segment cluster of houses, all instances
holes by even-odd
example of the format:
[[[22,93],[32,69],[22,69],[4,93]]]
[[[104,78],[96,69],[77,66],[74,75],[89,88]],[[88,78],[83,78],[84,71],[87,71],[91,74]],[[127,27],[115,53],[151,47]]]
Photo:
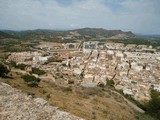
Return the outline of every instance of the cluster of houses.
[[[78,46],[79,48],[79,43],[75,42],[76,43],[60,43],[46,42],[41,42],[40,45],[39,45],[35,48],[40,48],[38,49],[47,51],[62,50],[69,50],[69,49],[73,50],[77,50]]]
[[[88,51],[92,49],[107,50],[117,50],[122,51],[137,52],[142,52],[155,53],[156,51],[157,50],[152,48],[154,47],[150,46],[144,45],[128,44],[126,45],[122,43],[116,43],[116,44],[113,42],[104,42],[94,41],[90,41],[88,42],[84,42],[83,45],[83,51],[87,51],[88,49]]]
[[[8,58],[9,61],[16,61],[17,64],[21,63],[28,64],[32,66],[37,67],[44,70],[48,73],[54,76],[58,72],[62,74],[62,75],[79,76],[80,80],[78,78],[77,81],[80,81],[80,85],[87,87],[94,87],[98,85],[98,84],[102,84],[106,85],[108,80],[113,80],[115,84],[114,83],[114,87],[118,90],[122,90],[124,94],[131,95],[135,100],[141,101],[150,99],[150,88],[152,85],[154,89],[160,91],[160,52],[156,52],[156,49],[153,49],[152,46],[140,45],[125,45],[121,43],[103,43],[96,41],[83,42],[82,48],[77,49],[77,43],[68,43],[64,45],[67,47],[62,49],[72,49],[76,47],[77,50],[73,51],[67,51],[64,53],[58,52],[58,54],[53,53],[48,55],[44,55],[43,50],[44,46],[49,48],[49,44],[43,44],[41,51],[31,52],[12,53]],[[47,64],[40,64],[45,62],[52,58],[58,56],[67,56],[60,62],[51,62]],[[75,82],[77,80],[74,78]]]

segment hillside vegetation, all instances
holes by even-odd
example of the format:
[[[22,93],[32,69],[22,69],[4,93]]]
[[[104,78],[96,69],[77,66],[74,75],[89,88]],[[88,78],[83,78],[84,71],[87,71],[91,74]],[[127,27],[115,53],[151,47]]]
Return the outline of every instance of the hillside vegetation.
[[[34,97],[41,97],[47,100],[50,104],[58,107],[62,110],[66,111],[72,114],[83,118],[87,120],[107,120],[105,119],[112,120],[136,120],[137,112],[125,101],[124,101],[123,97],[117,94],[108,88],[107,87],[103,88],[98,87],[96,88],[89,88],[66,86],[60,86],[50,81],[45,81],[41,80],[37,87],[29,86],[25,83],[33,79],[32,78],[28,80],[28,79],[24,81],[21,77],[22,76],[15,73],[12,73],[12,77],[15,79],[2,79],[0,80],[1,82],[5,82],[9,84],[13,87],[17,88],[25,92],[29,95],[31,95]],[[137,118],[139,118],[140,114],[139,116]]]
[[[48,40],[46,39],[50,40],[57,39],[57,36],[61,36],[66,37],[64,36],[70,35],[70,32],[76,32],[80,34],[80,36],[76,36],[75,38],[84,38],[86,36],[95,37],[99,35],[107,38],[110,37],[120,34],[124,34],[128,36],[130,38],[132,38],[136,36],[131,32],[124,32],[120,30],[108,30],[100,28],[81,28],[83,29],[70,30],[66,31],[46,30],[37,29],[37,30],[18,31],[4,31],[8,33],[6,34],[11,34],[19,38],[26,39],[35,39]]]

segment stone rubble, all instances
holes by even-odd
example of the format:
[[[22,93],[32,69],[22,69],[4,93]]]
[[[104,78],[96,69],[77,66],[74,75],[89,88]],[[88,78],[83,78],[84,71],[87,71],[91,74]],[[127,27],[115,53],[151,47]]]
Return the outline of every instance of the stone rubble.
[[[41,98],[33,98],[13,88],[7,84],[3,83],[0,83],[0,120],[84,120],[80,118],[72,115],[66,112],[61,111],[56,107],[54,107],[48,104],[48,102]]]

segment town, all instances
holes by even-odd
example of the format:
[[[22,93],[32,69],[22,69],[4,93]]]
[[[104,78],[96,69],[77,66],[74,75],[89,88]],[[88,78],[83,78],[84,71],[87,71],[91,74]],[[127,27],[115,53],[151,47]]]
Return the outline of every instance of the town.
[[[56,83],[65,85],[69,84],[74,85],[79,85],[85,87],[95,87],[99,85],[106,85],[108,81],[113,81],[113,85],[116,90],[122,90],[124,94],[130,95],[136,100],[142,102],[150,99],[150,89],[152,86],[155,90],[160,91],[160,52],[155,49],[151,46],[144,45],[128,44],[126,45],[122,43],[94,41],[77,41],[73,43],[42,42],[40,44],[32,48],[32,51],[24,52],[11,52],[8,57],[7,62],[12,62],[13,60],[17,64],[23,64],[27,65],[24,71],[13,68],[10,70],[13,72],[19,72],[23,74],[29,74],[33,67],[47,72],[43,75],[39,75],[33,74],[34,76],[44,80],[52,81]]]

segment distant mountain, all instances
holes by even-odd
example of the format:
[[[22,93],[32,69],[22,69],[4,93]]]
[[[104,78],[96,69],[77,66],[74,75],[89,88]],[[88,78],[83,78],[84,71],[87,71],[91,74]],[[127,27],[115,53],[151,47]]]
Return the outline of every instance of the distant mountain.
[[[24,39],[49,39],[53,38],[60,33],[63,33],[63,31],[50,30],[42,29],[35,29],[37,30],[32,30],[18,31],[14,31],[6,30],[5,32],[11,35],[13,35],[19,38]]]
[[[12,35],[4,32],[0,31],[0,39],[9,38],[14,38],[16,37]]]
[[[140,37],[146,38],[159,39],[160,39],[160,35],[156,34],[151,34],[147,35],[145,34],[141,34],[137,33],[136,35]]]
[[[79,34],[79,36],[84,37],[89,36],[91,38],[98,36],[101,36],[106,38],[110,38],[110,37],[114,39],[116,39],[120,38],[118,39],[133,38],[137,36],[135,35],[131,32],[124,32],[120,30],[108,30],[100,28],[81,28],[83,29],[68,30],[64,31],[56,30],[46,30],[40,29],[34,30],[18,31],[4,31],[8,34],[13,35],[20,38],[27,39],[53,39],[57,37],[58,36],[62,36],[64,37],[68,35],[71,35],[70,32]]]
[[[108,30],[101,28],[84,28],[75,30],[72,31],[76,31],[82,35],[87,35],[91,36],[94,35],[98,35],[103,36],[108,38],[109,37],[115,36],[121,34],[122,34],[128,37],[134,37],[137,36],[132,33],[133,32],[128,31],[130,32],[124,32],[120,30]]]

